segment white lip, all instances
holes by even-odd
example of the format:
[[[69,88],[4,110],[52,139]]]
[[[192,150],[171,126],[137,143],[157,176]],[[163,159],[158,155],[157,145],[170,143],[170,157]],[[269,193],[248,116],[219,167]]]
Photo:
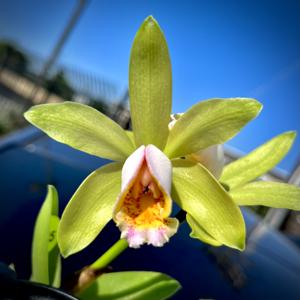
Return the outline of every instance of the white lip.
[[[121,192],[117,200],[113,214],[113,218],[117,225],[121,231],[121,238],[126,238],[130,247],[136,248],[145,243],[151,244],[158,247],[163,246],[177,230],[179,224],[177,220],[172,218],[168,218],[171,212],[172,206],[172,201],[170,197],[172,174],[172,165],[170,161],[163,152],[153,145],[140,146],[125,162],[122,171],[122,187]],[[128,220],[128,216],[124,211],[126,200],[135,201],[134,191],[140,187],[143,182],[149,184],[150,191],[153,183],[153,197],[155,197],[155,189],[160,195],[163,194],[164,202],[164,206],[161,210],[161,223],[152,226],[150,223],[148,228],[131,222],[131,216]],[[133,198],[126,198],[129,192]]]

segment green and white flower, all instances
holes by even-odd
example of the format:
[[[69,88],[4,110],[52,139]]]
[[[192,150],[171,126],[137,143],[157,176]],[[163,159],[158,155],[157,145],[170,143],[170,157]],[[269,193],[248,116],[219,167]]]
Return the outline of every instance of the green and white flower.
[[[212,99],[197,103],[184,113],[169,131],[168,125],[170,120],[172,91],[171,66],[167,44],[158,24],[152,17],[148,17],[138,31],[133,44],[130,61],[129,78],[130,105],[133,133],[127,132],[109,118],[92,108],[81,104],[69,102],[34,106],[25,115],[26,119],[54,139],[87,153],[115,161],[92,172],[83,182],[75,193],[65,209],[58,229],[58,241],[61,252],[65,257],[82,250],[92,242],[108,222],[113,219],[121,231],[121,237],[126,238],[131,247],[138,247],[145,243],[160,247],[177,231],[178,221],[170,217],[174,200],[187,214],[187,220],[192,230],[191,236],[214,245],[223,245],[242,250],[245,246],[245,224],[239,207],[232,197],[217,180],[221,171],[212,167],[211,152],[217,154],[220,145],[232,138],[250,121],[258,115],[262,106],[257,100],[244,98]]]

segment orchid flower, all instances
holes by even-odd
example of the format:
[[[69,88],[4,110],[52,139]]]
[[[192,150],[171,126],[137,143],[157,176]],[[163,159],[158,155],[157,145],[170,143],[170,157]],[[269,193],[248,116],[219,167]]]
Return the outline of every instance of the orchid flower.
[[[242,250],[245,245],[245,225],[240,209],[229,194],[205,165],[204,160],[197,162],[185,158],[213,146],[222,144],[236,135],[247,123],[258,115],[262,106],[257,100],[244,98],[214,99],[199,102],[184,113],[169,131],[168,125],[170,120],[172,91],[171,67],[167,44],[159,25],[152,17],[147,17],[135,37],[131,52],[129,74],[130,107],[133,132],[127,132],[109,118],[92,108],[78,103],[67,102],[34,106],[25,115],[26,119],[54,139],[87,153],[115,161],[92,172],[81,184],[64,210],[58,231],[58,243],[63,256],[68,256],[82,250],[92,242],[112,218],[121,231],[121,237],[127,239],[130,247],[137,248],[145,243],[162,247],[177,230],[179,221],[171,217],[173,200],[187,213],[187,220],[192,230],[191,236],[214,245],[223,245]]]

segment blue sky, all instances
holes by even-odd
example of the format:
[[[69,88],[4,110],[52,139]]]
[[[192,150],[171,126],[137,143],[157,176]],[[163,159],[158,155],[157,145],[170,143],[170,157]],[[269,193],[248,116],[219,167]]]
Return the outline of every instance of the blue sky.
[[[273,136],[287,130],[300,130],[300,20],[299,15],[300,1],[215,1],[168,1],[154,0],[150,1],[90,0],[77,25],[66,44],[60,57],[60,61],[109,78],[126,90],[129,55],[132,41],[136,32],[144,18],[151,14],[158,20],[166,36],[169,46],[173,71],[173,112],[181,112],[200,100],[215,97],[255,97],[264,104],[264,109],[260,116],[250,124],[237,136],[228,143],[244,152],[248,152]],[[67,21],[76,3],[74,0],[50,1],[26,0],[0,1],[0,39],[6,38],[14,41],[25,49],[45,57],[51,52],[60,32]],[[288,157],[280,164],[281,168],[291,171],[293,166],[299,160],[300,139],[299,136]]]

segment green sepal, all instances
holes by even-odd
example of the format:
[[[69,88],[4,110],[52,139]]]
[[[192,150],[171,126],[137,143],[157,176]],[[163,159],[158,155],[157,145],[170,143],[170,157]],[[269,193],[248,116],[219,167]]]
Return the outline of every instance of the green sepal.
[[[205,243],[209,244],[213,246],[220,246],[223,244],[218,241],[214,239],[211,235],[206,232],[203,228],[191,215],[187,214],[186,216],[186,220],[192,230],[189,237],[197,239]]]
[[[142,300],[160,300],[167,299],[176,293],[181,287],[179,282],[172,278],[164,274],[156,272],[138,271],[131,271],[127,272],[114,272],[101,275],[92,285],[79,294],[81,300],[91,300],[89,299],[98,300]]]
[[[65,257],[80,251],[89,245],[96,237],[111,219],[114,205],[121,190],[121,173],[122,163],[110,163],[100,168],[93,172],[85,179],[77,190],[64,210],[58,230],[58,242],[61,254]]]
[[[57,192],[54,186],[48,185],[48,192],[45,200],[38,214],[34,228],[32,247],[32,274],[30,280],[36,282],[42,283],[56,287],[60,287],[61,271],[61,260],[57,243],[56,233],[59,222],[58,213],[58,197]]]
[[[68,145],[74,148],[96,156],[118,161],[124,161],[135,149],[132,143],[123,129],[115,122],[100,112],[91,107],[79,103],[69,102],[58,103],[45,104],[34,106],[24,114],[25,118],[31,123],[43,131],[52,138],[60,142]]]
[[[264,144],[260,146],[245,156],[229,164],[224,168],[220,181],[230,186],[231,189],[235,188],[255,179],[264,174],[270,170],[278,164],[285,156],[291,147],[293,143],[296,136],[296,132],[290,131],[279,135],[273,138]]]
[[[199,102],[193,106],[179,118],[173,127],[170,131],[168,141],[164,151],[169,158],[173,158],[185,156],[189,154],[195,153],[210,146],[218,144],[222,144],[236,135],[246,124],[257,116],[262,109],[262,105],[257,101],[253,99],[243,98],[229,98],[227,99],[212,99]]]
[[[153,144],[162,150],[164,147],[169,133],[168,126],[170,118],[172,99],[172,89],[171,66],[167,44],[164,35],[155,19],[151,16],[144,21],[135,37],[131,51],[129,73],[129,84],[130,108],[134,135],[137,147],[141,145]]]
[[[233,199],[237,205],[245,206],[256,205],[260,205],[277,208],[283,208],[295,210],[300,210],[300,188],[294,185],[284,183],[276,182],[260,181],[256,181],[234,189],[230,193]]]
[[[132,143],[134,145],[135,145],[135,141],[133,132],[128,130],[126,130],[126,133],[128,137]]]
[[[196,164],[186,160],[173,160],[173,176],[172,199],[198,223],[204,231],[219,243],[236,249],[243,250],[245,246],[245,226],[242,214],[237,206],[233,201],[229,195],[205,167],[199,164]],[[197,226],[192,226],[195,235],[197,231]],[[198,233],[201,237],[202,232]]]

